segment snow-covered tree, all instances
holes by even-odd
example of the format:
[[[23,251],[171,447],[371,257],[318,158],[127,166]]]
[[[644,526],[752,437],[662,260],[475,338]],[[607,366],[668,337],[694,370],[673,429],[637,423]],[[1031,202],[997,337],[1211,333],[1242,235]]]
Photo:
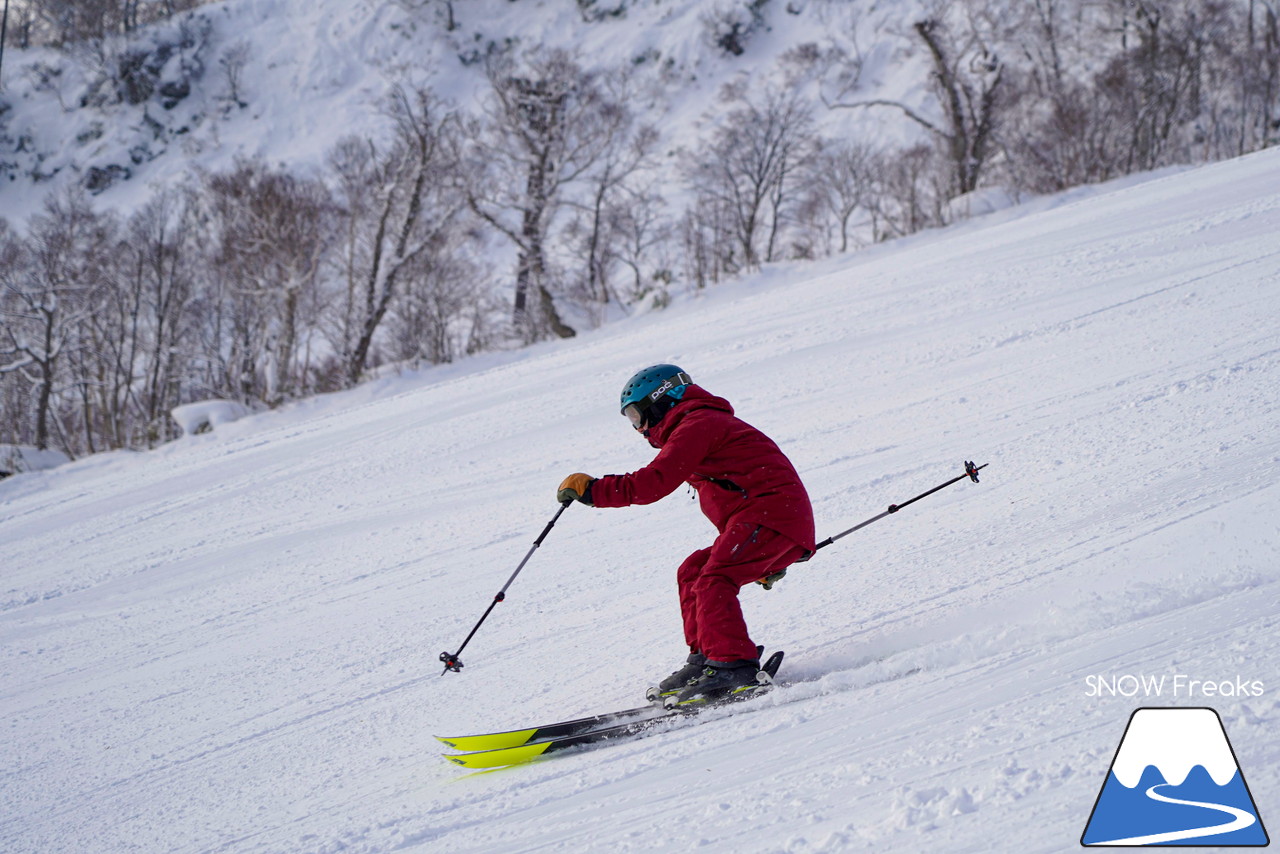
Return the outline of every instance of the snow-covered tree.
[[[333,151],[330,161],[338,180],[344,241],[341,264],[347,287],[341,341],[346,383],[355,384],[366,368],[379,326],[415,277],[444,270],[449,265],[432,256],[457,251],[451,243],[457,224],[457,215],[467,203],[449,178],[456,170],[456,119],[426,88],[395,87],[387,110],[395,128],[391,142],[383,147],[369,139],[348,138]],[[438,355],[438,344],[425,348]]]
[[[113,218],[96,213],[81,191],[69,191],[48,197],[43,211],[30,219],[25,247],[15,247],[10,237],[2,268],[4,299],[0,304],[3,338],[0,344],[0,370],[7,374],[17,370],[35,394],[28,414],[32,420],[31,440],[38,449],[49,448],[55,429],[62,447],[69,447],[68,427],[59,420],[64,395],[71,394],[90,378],[71,376],[67,367],[73,350],[85,342],[80,332],[95,308],[94,290],[102,286],[116,225]]]
[[[325,184],[252,160],[241,160],[230,171],[206,175],[204,192],[216,233],[215,262],[220,266],[230,303],[231,349],[230,367],[237,396],[245,403],[261,401],[274,406],[295,395],[300,384],[296,369],[302,312],[314,307],[320,269],[333,232],[334,206]]]
[[[536,50],[515,55],[509,52],[490,56],[485,67],[491,90],[481,118],[469,123],[465,149],[468,201],[474,213],[515,245],[518,255],[513,305],[516,330],[529,341],[551,334],[567,338],[576,332],[564,323],[554,303],[554,294],[564,289],[550,263],[550,241],[555,220],[564,202],[565,188],[587,177],[613,149],[620,127],[628,120],[624,106],[611,100],[597,82],[567,52]]]

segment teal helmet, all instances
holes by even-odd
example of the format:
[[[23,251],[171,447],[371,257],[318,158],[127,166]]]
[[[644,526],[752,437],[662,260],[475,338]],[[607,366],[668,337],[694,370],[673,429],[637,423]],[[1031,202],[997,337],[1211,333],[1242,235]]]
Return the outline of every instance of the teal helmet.
[[[688,385],[692,383],[691,377],[679,367],[671,364],[659,364],[644,369],[638,372],[625,384],[620,397],[621,412],[628,417],[638,431],[654,426],[670,408],[683,397]]]

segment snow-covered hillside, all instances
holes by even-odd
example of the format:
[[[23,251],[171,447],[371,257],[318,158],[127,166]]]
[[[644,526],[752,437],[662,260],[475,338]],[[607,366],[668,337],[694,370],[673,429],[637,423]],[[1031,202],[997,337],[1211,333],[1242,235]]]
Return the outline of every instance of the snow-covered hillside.
[[[862,88],[870,96],[898,99],[929,113],[926,72],[903,28],[919,4],[915,1],[865,9],[829,3],[766,4],[756,25],[740,6],[685,0],[631,2],[624,16],[584,12],[572,0],[480,0],[415,6],[371,0],[220,0],[148,29],[129,40],[109,39],[98,49],[60,53],[44,49],[10,50],[5,56],[0,139],[7,139],[0,161],[0,214],[19,228],[52,190],[72,183],[92,187],[101,207],[129,213],[159,189],[189,179],[197,169],[226,171],[237,157],[258,157],[302,171],[320,171],[337,141],[352,133],[379,141],[391,132],[385,100],[393,85],[426,85],[455,107],[474,112],[486,87],[481,58],[495,47],[566,49],[590,71],[626,67],[638,93],[629,107],[661,129],[664,151],[697,144],[703,120],[725,108],[722,87],[735,81],[763,87],[789,73],[778,60],[800,44],[843,45],[853,52],[859,39],[872,48],[863,59]],[[842,110],[822,113],[826,128],[869,127],[880,144],[919,139],[924,132],[901,115]],[[157,67],[151,96],[119,94],[118,65],[131,52]],[[736,22],[752,30],[747,50],[737,57],[715,45],[718,29]]]
[[[1219,712],[1264,821],[1280,822],[1280,486],[1280,151],[1068,197],[817,265],[771,268],[757,278],[585,336],[396,379],[225,425],[146,454],[109,454],[0,482],[0,848],[7,852],[554,851],[1063,851],[1075,848],[1130,713],[1141,705],[1210,705]],[[807,480],[824,537],[957,474],[964,458],[989,464],[979,485],[965,481],[828,548],[770,592],[742,591],[755,640],[789,653],[782,675],[794,683],[755,704],[678,731],[495,773],[460,776],[431,737],[529,724],[636,704],[645,686],[682,660],[673,566],[713,534],[683,490],[656,505],[614,512],[571,506],[466,651],[464,672],[441,676],[438,653],[455,648],[555,510],[554,488],[565,473],[632,471],[652,455],[614,408],[619,385],[641,365],[672,360],[778,440]],[[1097,696],[1100,682],[1129,687],[1165,676],[1161,696]]]

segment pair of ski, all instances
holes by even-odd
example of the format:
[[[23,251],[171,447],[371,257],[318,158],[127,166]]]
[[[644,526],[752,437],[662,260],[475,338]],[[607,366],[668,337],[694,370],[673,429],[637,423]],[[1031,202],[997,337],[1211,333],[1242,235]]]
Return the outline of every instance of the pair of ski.
[[[761,670],[770,678],[759,685],[721,697],[705,698],[670,708],[657,704],[511,731],[452,737],[436,737],[446,745],[461,753],[443,754],[451,762],[470,769],[486,769],[525,763],[562,751],[640,735],[660,727],[664,723],[695,715],[706,709],[759,696],[770,688],[782,661],[783,651],[772,654]]]

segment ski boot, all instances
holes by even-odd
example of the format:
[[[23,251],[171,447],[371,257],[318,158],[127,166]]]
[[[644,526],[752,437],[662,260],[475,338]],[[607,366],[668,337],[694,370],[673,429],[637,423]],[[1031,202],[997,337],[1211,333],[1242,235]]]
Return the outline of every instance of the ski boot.
[[[685,665],[673,672],[665,678],[656,686],[649,687],[646,692],[646,698],[652,702],[660,702],[664,697],[675,693],[700,676],[705,666],[706,658],[702,653],[692,652],[688,657]]]
[[[742,698],[773,682],[771,676],[760,668],[759,659],[724,662],[707,659],[700,675],[684,687],[662,698],[666,709],[703,704],[712,704],[726,700]]]

